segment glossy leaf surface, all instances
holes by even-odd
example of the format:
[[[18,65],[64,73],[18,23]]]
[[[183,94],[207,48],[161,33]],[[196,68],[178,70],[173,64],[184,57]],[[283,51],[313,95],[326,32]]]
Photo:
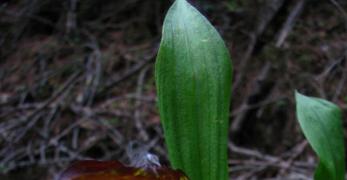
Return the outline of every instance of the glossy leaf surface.
[[[305,96],[296,92],[296,99],[297,117],[304,134],[319,158],[319,163],[315,173],[314,180],[344,180],[345,168],[345,154],[341,113],[340,109],[332,103],[322,99]]]
[[[170,162],[174,168],[181,169],[193,180],[228,180],[227,153],[228,127],[228,120],[230,100],[232,67],[228,50],[219,34],[203,15],[201,14],[185,0],[176,0],[168,12],[164,22],[162,39],[155,67],[156,83],[159,100],[160,115],[164,130],[166,144],[168,148]]]
[[[120,163],[116,161],[103,161],[105,162],[99,161],[90,160],[84,161],[77,162],[73,164],[62,173],[59,180],[189,180],[182,172],[169,169],[170,168],[147,169],[127,167]]]

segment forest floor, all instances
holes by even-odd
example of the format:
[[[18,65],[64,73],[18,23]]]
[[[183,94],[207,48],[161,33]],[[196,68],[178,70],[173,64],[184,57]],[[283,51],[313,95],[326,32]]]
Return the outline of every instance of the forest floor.
[[[12,179],[55,179],[60,171],[73,161],[81,159],[119,160],[128,164],[130,160],[127,154],[127,148],[131,142],[137,142],[154,154],[158,155],[163,165],[169,165],[156,104],[156,92],[154,82],[154,63],[160,40],[162,24],[166,12],[172,1],[110,0],[68,0],[64,1],[56,0],[47,1],[33,0],[11,1],[5,0],[0,3],[0,180]],[[221,1],[203,0],[192,3],[208,18],[221,34],[230,50],[234,67],[232,106],[230,113],[230,172],[232,179],[238,180],[249,179],[311,179],[317,160],[315,155],[303,136],[295,116],[294,89],[308,95],[324,98],[338,104],[343,109],[345,138],[347,135],[347,0],[253,0]]]

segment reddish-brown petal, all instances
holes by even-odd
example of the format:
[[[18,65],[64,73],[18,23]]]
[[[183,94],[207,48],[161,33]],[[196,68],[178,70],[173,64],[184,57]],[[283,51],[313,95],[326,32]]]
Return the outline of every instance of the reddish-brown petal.
[[[161,167],[159,168],[146,170],[141,168],[137,168],[129,167],[125,166],[117,161],[99,161],[90,160],[86,161],[81,161],[74,163],[62,173],[59,180],[151,180],[155,179],[160,180],[189,180],[183,173],[179,171]]]

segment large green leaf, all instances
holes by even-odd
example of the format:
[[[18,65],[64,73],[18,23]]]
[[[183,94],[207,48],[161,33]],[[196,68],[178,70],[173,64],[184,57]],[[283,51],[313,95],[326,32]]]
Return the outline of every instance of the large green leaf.
[[[314,180],[344,180],[345,166],[345,155],[342,124],[341,119],[341,112],[339,108],[332,103],[322,99],[310,97],[308,97],[296,92],[296,99],[297,117],[304,134],[319,158],[319,164],[315,172]]]
[[[227,153],[228,129],[228,120],[230,101],[232,68],[229,54],[222,39],[218,33],[203,15],[201,14],[185,0],[177,0],[169,10],[165,19],[162,39],[156,63],[156,83],[159,100],[160,117],[163,125],[166,144],[168,148],[170,161],[173,167],[183,170],[193,180],[228,180]]]

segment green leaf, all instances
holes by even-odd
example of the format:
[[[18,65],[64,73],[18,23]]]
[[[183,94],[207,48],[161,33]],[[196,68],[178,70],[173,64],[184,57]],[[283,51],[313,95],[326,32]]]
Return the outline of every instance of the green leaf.
[[[168,12],[164,23],[162,40],[157,58],[155,70],[156,83],[159,101],[160,116],[164,130],[165,139],[169,154],[169,158],[173,167],[182,170],[193,180],[224,180],[228,179],[227,152],[228,130],[228,122],[231,90],[232,66],[228,50],[218,33],[203,15],[201,14],[185,0],[176,0]]]
[[[342,117],[340,109],[332,103],[322,99],[312,97],[308,97],[296,92],[296,101],[297,117],[304,134],[319,158],[319,164],[315,172],[314,179],[317,180],[344,180],[345,168],[345,155],[342,122]]]

